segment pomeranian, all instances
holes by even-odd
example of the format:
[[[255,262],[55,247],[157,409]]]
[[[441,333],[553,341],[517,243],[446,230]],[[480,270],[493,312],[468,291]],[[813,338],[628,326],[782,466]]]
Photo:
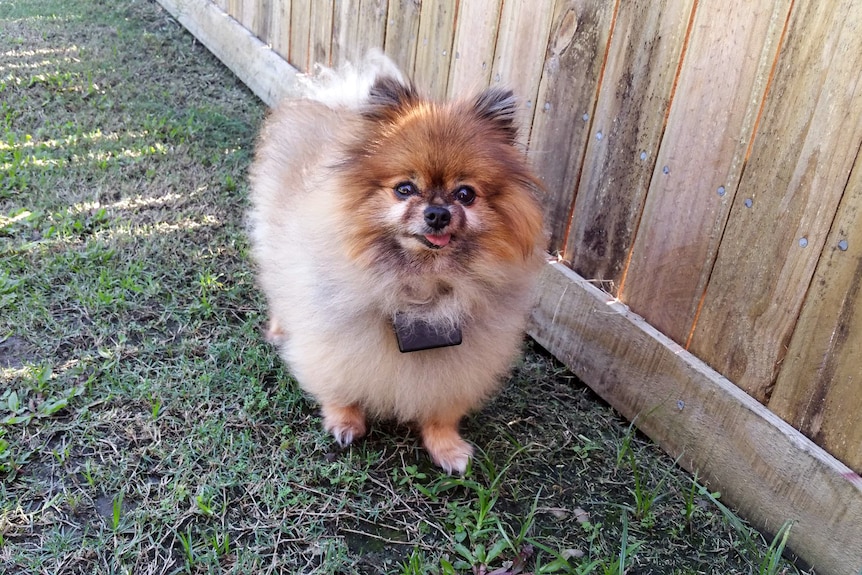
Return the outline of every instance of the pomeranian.
[[[324,427],[342,447],[367,433],[368,419],[392,419],[417,426],[426,449],[435,463],[449,473],[463,474],[474,449],[459,435],[459,421],[495,392],[519,350],[544,252],[542,213],[536,196],[541,186],[516,143],[516,101],[511,91],[493,88],[467,99],[439,103],[422,97],[383,54],[370,55],[360,67],[338,71],[324,70],[311,80],[305,97],[282,102],[264,123],[251,170],[250,237],[260,285],[268,300],[269,321],[268,335],[302,387],[320,402]]]

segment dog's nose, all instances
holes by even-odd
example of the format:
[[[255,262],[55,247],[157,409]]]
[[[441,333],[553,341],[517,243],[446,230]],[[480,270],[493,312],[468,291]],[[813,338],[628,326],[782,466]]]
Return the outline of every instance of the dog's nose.
[[[447,208],[440,206],[427,206],[424,211],[424,220],[432,229],[439,230],[448,225],[451,219],[451,213]]]

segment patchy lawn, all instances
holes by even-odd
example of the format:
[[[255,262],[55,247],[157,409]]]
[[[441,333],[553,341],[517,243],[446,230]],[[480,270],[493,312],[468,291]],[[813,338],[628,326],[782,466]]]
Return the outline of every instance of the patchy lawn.
[[[432,467],[411,431],[382,423],[359,445],[340,452],[320,429],[319,416],[259,334],[265,319],[249,263],[243,225],[247,186],[245,174],[264,106],[152,0],[3,0],[0,4],[0,396],[0,571],[7,573],[498,573],[785,573],[799,570],[777,556],[782,542],[752,531],[712,494],[622,420],[552,358],[530,343],[500,398],[467,421],[467,436],[481,452],[465,478],[448,478]]]

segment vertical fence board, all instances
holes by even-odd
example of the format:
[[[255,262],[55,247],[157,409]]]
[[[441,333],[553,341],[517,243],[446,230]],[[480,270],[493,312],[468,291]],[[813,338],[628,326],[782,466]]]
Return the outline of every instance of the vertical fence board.
[[[386,14],[387,4],[386,0],[336,0],[334,13],[333,54],[333,64],[340,65],[349,62],[359,62],[369,49],[374,48],[383,49],[386,23]]]
[[[862,355],[862,149],[859,150],[853,172],[819,263],[772,396],[768,405],[773,411],[858,472],[862,472],[862,428],[858,423],[860,388],[862,384],[862,369],[858,360]]]
[[[242,0],[223,0],[226,5],[228,14],[235,19],[241,22]]]
[[[439,0],[431,2],[423,2],[421,8],[418,41],[415,65],[413,76],[417,84],[432,97],[441,99],[446,96],[454,33],[458,0]]]
[[[310,65],[310,52],[309,48],[310,40],[310,26],[311,8],[312,0],[291,0],[290,9],[290,36],[289,40],[290,48],[288,61],[295,67],[302,72],[307,71]]]
[[[360,0],[333,0],[331,46],[331,66],[337,67],[347,62],[353,61],[359,53],[358,47],[355,43],[351,44],[351,40],[355,40],[359,21]]]
[[[258,11],[257,22],[259,27],[258,30],[258,37],[265,43],[270,43],[271,39],[273,23],[272,21],[273,9],[277,0],[258,0]]]
[[[685,345],[706,286],[742,171],[744,160],[788,15],[791,0],[777,0],[771,4],[753,3],[748,0],[702,0],[698,4],[689,44],[680,74],[676,91],[626,276],[621,298],[654,326],[679,343]]]
[[[260,29],[260,4],[259,0],[241,0],[239,4],[238,20],[242,23],[244,27],[250,31],[259,38],[261,38]]]
[[[270,22],[270,32],[267,41],[274,51],[281,55],[285,60],[289,61],[289,56],[291,31],[291,0],[272,0]]]
[[[862,86],[858,72],[862,66],[862,7],[850,0],[839,2],[796,3],[775,76],[717,258],[691,345],[692,351],[760,401],[767,400],[803,300],[862,139]]]
[[[453,47],[454,58],[451,63],[448,85],[448,92],[450,97],[473,92],[486,88],[490,83],[496,45],[502,0],[487,0],[483,1],[464,2],[460,5]],[[541,54],[536,61],[541,62]]]
[[[534,111],[539,82],[541,78],[543,57],[547,50],[553,14],[553,0],[504,0],[502,8],[492,70],[491,85],[499,85],[514,90],[519,100],[518,124],[521,126],[519,139],[525,146],[529,136],[529,127]]]
[[[412,75],[415,64],[417,45],[417,39],[419,32],[420,6],[419,0],[390,0],[386,19],[387,23],[386,28],[384,50],[387,55],[398,65],[400,69]]]
[[[383,50],[385,42],[385,38],[387,18],[387,10],[388,4],[387,0],[361,0],[359,19],[357,30],[357,36],[355,41],[359,47],[359,57],[364,56],[367,51],[372,48]]]
[[[555,6],[551,37],[547,50],[534,113],[529,142],[529,153],[535,169],[544,182],[547,192],[543,200],[552,253],[563,247],[573,195],[577,183],[589,127],[588,119],[594,107],[598,83],[614,10],[614,3],[604,0],[558,0]]]
[[[578,273],[592,280],[598,280],[606,291],[615,294],[631,248],[656,156],[692,10],[693,0],[665,0],[661,2],[639,0],[621,3],[614,27],[605,68],[589,134],[583,169],[577,193],[566,249],[567,258]]]
[[[240,0],[236,3],[237,15],[237,20],[247,29],[253,33],[255,33],[254,26],[254,20],[257,1],[255,0]]]
[[[331,0],[324,1],[316,0],[311,2],[310,24],[309,53],[310,65],[319,64],[327,66],[331,66],[331,52],[333,28],[333,4]]]

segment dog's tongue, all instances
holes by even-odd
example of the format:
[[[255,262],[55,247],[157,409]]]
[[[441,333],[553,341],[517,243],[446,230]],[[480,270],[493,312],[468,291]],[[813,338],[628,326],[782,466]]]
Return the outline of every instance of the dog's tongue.
[[[425,234],[425,239],[432,244],[439,247],[444,247],[449,243],[451,236],[450,234],[437,235]]]

